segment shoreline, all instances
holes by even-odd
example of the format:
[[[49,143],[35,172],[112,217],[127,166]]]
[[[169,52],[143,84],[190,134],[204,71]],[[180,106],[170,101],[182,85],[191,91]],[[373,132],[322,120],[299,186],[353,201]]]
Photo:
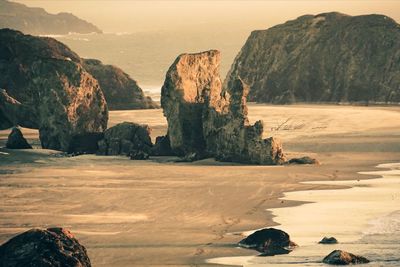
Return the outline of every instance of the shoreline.
[[[356,173],[367,176],[365,178],[354,180],[320,181],[303,181],[302,184],[317,185],[331,185],[335,188],[321,189],[314,189],[298,191],[284,192],[284,196],[278,199],[283,200],[290,200],[298,203],[292,206],[284,207],[276,207],[265,210],[271,213],[274,219],[274,225],[269,225],[256,229],[241,232],[229,233],[233,235],[239,235],[243,238],[258,230],[270,227],[274,227],[288,232],[292,240],[301,246],[295,249],[292,253],[285,255],[277,255],[273,257],[257,257],[256,255],[219,257],[207,259],[206,263],[222,266],[258,266],[259,263],[263,266],[304,266],[301,264],[307,264],[307,266],[324,266],[321,259],[334,249],[341,249],[349,247],[356,251],[360,250],[359,246],[350,244],[355,244],[367,236],[367,229],[372,228],[372,220],[377,221],[396,213],[400,213],[400,209],[396,205],[389,208],[385,206],[385,212],[381,211],[379,216],[376,210],[374,216],[370,215],[368,220],[362,223],[359,221],[356,227],[345,226],[335,227],[337,222],[333,222],[331,217],[326,214],[327,219],[321,218],[314,214],[320,210],[316,206],[323,206],[323,201],[320,195],[325,193],[329,199],[329,195],[344,195],[348,197],[356,193],[348,191],[357,191],[357,188],[367,187],[372,190],[379,191],[377,184],[384,184],[392,175],[400,180],[400,162],[379,164],[374,167],[375,171],[361,171]],[[333,236],[339,239],[339,244],[327,245],[319,244],[317,242],[325,236]],[[400,262],[400,258],[394,256],[390,259],[380,259],[380,266],[391,266]],[[341,207],[337,200],[346,201],[344,198],[335,196],[336,201],[330,205],[337,210],[337,206]],[[332,228],[337,231],[328,231],[323,234],[317,234],[322,225],[326,228]],[[342,232],[338,232],[338,228],[345,233],[347,228],[353,228],[358,230],[349,236]],[[400,231],[400,223],[396,223],[392,231]],[[400,195],[393,197],[392,204],[400,201]],[[317,216],[321,221],[309,221],[310,216]],[[309,253],[311,252],[309,247],[313,247],[311,254],[300,253],[295,251],[304,250]],[[400,182],[394,184],[395,188],[394,193],[400,188]],[[306,221],[299,220],[302,214],[307,217]],[[304,211],[311,211],[311,206],[313,206],[314,215]],[[315,251],[324,251],[325,254],[315,254]],[[237,247],[238,249],[246,251],[252,251]],[[302,226],[309,223],[308,228]],[[302,228],[294,231],[295,227]],[[309,201],[305,202],[301,200],[308,199]],[[369,248],[370,251],[378,248]],[[362,211],[358,216],[364,215]],[[371,231],[368,235],[374,235]],[[371,252],[367,250],[362,253]],[[331,224],[326,227],[326,223]],[[302,232],[302,236],[297,235]],[[313,194],[318,196],[311,197]],[[310,208],[306,209],[307,204]],[[397,221],[400,216],[395,219]],[[300,226],[293,226],[297,224]],[[393,251],[394,254],[398,252]],[[342,186],[342,188],[336,188]]]

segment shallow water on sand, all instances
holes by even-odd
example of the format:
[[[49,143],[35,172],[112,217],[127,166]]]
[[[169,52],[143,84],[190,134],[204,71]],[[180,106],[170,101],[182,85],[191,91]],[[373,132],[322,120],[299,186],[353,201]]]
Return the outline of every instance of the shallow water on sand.
[[[286,194],[282,201],[293,200],[311,202],[300,206],[272,209],[272,213],[276,216],[275,221],[280,224],[277,228],[284,230],[290,234],[292,240],[299,244],[299,247],[290,254],[271,257],[261,257],[251,256],[214,258],[207,261],[211,263],[250,266],[321,266],[323,257],[335,249],[340,249],[367,257],[371,261],[370,266],[400,266],[400,257],[398,253],[398,246],[400,239],[400,163],[393,164],[382,164],[377,167],[391,169],[386,171],[365,172],[361,174],[379,175],[383,178],[364,180],[316,182],[311,183],[343,186],[351,188],[332,190],[320,190],[291,192]],[[339,240],[339,244],[333,245],[322,245],[317,242],[325,236],[334,236]],[[248,235],[254,231],[250,231],[243,234]]]

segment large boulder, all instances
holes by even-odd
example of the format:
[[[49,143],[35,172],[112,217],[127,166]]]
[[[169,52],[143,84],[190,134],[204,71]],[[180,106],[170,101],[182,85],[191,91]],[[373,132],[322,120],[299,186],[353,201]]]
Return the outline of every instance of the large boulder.
[[[99,147],[98,154],[103,155],[121,155],[132,156],[132,159],[139,158],[141,157],[146,158],[145,154],[151,154],[152,144],[150,135],[151,129],[146,125],[140,125],[135,123],[129,122],[124,122],[116,125],[108,129],[104,133],[104,139],[100,140],[98,145]],[[138,153],[143,152],[145,153]]]
[[[234,61],[225,81],[229,88],[239,76],[251,89],[248,100],[259,102],[276,103],[309,102],[400,102],[400,35],[400,26],[392,19],[383,15],[374,15],[350,16],[334,12],[315,15],[306,15],[268,29],[253,31]]]
[[[50,228],[46,230],[38,229],[32,229],[14,237],[0,246],[0,266],[7,267],[31,266],[50,267],[56,266],[61,267],[90,267],[91,265],[86,249],[78,241],[68,230],[61,228]]]
[[[57,150],[68,151],[72,138],[77,135],[83,135],[91,133],[99,133],[107,129],[108,111],[105,99],[97,81],[83,68],[81,58],[63,44],[53,39],[25,35],[20,32],[8,29],[0,29],[0,88],[6,89],[1,94],[0,101],[9,103],[0,109],[1,116],[5,116],[9,124],[38,129],[42,147]]]
[[[101,61],[94,59],[83,59],[85,69],[97,79],[101,87],[110,110],[139,109],[148,109],[159,108],[159,105],[153,101],[150,97],[144,95],[143,91],[139,86],[136,81],[132,79],[129,75],[116,66],[110,65],[104,65]]]
[[[13,128],[7,139],[6,147],[10,149],[32,149],[32,147],[27,141],[24,137],[22,133],[19,128],[15,127],[13,127]]]
[[[287,254],[291,252],[297,245],[290,240],[290,236],[284,231],[273,228],[266,228],[257,231],[247,237],[239,242],[238,244],[240,247],[257,250],[259,252],[263,253],[263,255],[268,256],[283,254]]]
[[[339,250],[334,250],[328,255],[323,259],[323,263],[324,263],[332,265],[341,265],[360,264],[369,263],[370,261],[364,257],[355,255],[351,253],[345,251]]]
[[[238,78],[231,88],[223,88],[219,74],[220,52],[215,50],[194,54],[183,54],[178,57],[168,70],[164,84],[162,88],[161,103],[163,111],[168,123],[168,135],[171,147],[174,153],[181,156],[190,155],[196,155],[196,159],[211,155],[218,160],[255,164],[282,164],[285,160],[280,142],[274,138],[262,139],[263,129],[263,123],[259,121],[250,126],[247,116],[246,98],[249,90],[247,86]]]

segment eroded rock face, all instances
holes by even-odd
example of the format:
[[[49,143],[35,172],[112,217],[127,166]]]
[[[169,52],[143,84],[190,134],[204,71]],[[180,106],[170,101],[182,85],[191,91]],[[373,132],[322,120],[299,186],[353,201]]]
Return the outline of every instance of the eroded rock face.
[[[245,248],[257,250],[259,252],[263,253],[264,256],[269,256],[283,254],[287,254],[291,252],[297,245],[290,240],[290,236],[285,232],[274,228],[264,228],[266,229],[259,230],[255,232],[239,242],[238,245]]]
[[[14,237],[0,246],[0,266],[8,267],[27,266],[38,266],[49,267],[53,266],[66,267],[90,267],[91,265],[86,249],[78,241],[68,230],[61,228],[50,228],[46,230],[38,229],[32,229]]]
[[[273,103],[318,102],[400,102],[400,63],[400,26],[391,18],[381,15],[350,16],[334,12],[316,15],[306,15],[268,29],[253,31],[235,60],[226,78],[226,83],[229,88],[239,75],[251,89],[249,96],[250,101]]]
[[[101,87],[110,110],[139,109],[148,109],[159,108],[159,105],[153,101],[150,97],[144,95],[143,91],[139,86],[136,81],[132,79],[129,75],[116,66],[108,65],[104,65],[101,61],[94,59],[83,59],[85,69],[97,79]]]
[[[97,153],[101,155],[121,155],[132,156],[132,159],[138,159],[143,157],[143,159],[148,158],[145,154],[150,154],[151,152],[152,144],[150,134],[150,128],[146,125],[140,125],[135,123],[129,122],[123,122],[112,127],[108,129],[104,132],[104,138],[98,144],[99,149]]]
[[[32,149],[32,147],[27,141],[24,137],[22,133],[19,128],[15,127],[14,126],[11,132],[8,137],[7,144],[6,142],[6,147],[10,149]]]
[[[167,72],[166,79],[162,88],[161,104],[168,123],[168,135],[172,150],[178,155],[184,156],[189,155],[196,155],[196,159],[208,156],[214,156],[217,160],[238,162],[254,164],[279,164],[285,161],[280,142],[274,138],[262,139],[263,125],[260,120],[253,126],[248,123],[246,100],[249,88],[238,78],[231,88],[223,89],[219,73],[220,57],[220,51],[213,50],[195,54],[183,54],[178,57]]]
[[[168,70],[164,84],[161,90],[161,104],[163,111],[168,123],[168,135],[170,140],[170,144],[175,153],[182,156],[191,153],[204,153],[206,149],[206,143],[203,136],[203,111],[206,104],[206,98],[211,94],[217,98],[221,90],[221,82],[219,74],[220,52],[215,50],[194,54],[183,54],[178,57]]]
[[[0,32],[0,88],[6,89],[2,93],[4,99],[9,96],[7,105],[2,108],[1,113],[6,116],[12,125],[19,125],[25,127],[39,129],[41,143],[43,148],[48,148],[57,150],[68,151],[72,137],[79,135],[102,132],[106,129],[108,117],[108,111],[105,99],[97,81],[82,67],[81,60],[76,54],[63,44],[51,38],[44,38],[25,35],[19,32],[3,28]]]
[[[341,265],[360,264],[369,263],[370,261],[364,257],[355,255],[351,253],[345,251],[339,250],[334,250],[328,255],[323,259],[323,263],[324,263],[332,265]]]

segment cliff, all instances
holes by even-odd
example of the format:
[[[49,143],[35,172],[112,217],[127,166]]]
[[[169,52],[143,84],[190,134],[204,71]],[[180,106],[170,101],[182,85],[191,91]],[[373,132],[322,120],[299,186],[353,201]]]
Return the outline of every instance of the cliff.
[[[71,32],[80,33],[101,33],[101,30],[94,25],[73,15],[74,14],[66,13],[50,14],[41,8],[32,8],[19,3],[10,2],[5,0],[0,0],[0,28],[9,28],[21,31],[25,33],[40,35],[49,34],[67,34]]]
[[[230,87],[239,76],[250,87],[249,100],[253,101],[273,103],[316,102],[400,102],[400,26],[391,18],[381,15],[350,16],[334,12],[316,15],[306,15],[266,30],[253,31],[233,63],[225,81],[224,87]]]
[[[9,127],[13,125],[39,129],[39,133],[42,147],[69,152],[72,139],[77,136],[103,132],[107,128],[108,111],[106,102],[97,80],[83,68],[80,57],[61,43],[51,38],[43,38],[25,35],[20,32],[2,28],[0,32],[0,88],[5,89],[0,92],[0,116],[5,123],[1,127]]]

